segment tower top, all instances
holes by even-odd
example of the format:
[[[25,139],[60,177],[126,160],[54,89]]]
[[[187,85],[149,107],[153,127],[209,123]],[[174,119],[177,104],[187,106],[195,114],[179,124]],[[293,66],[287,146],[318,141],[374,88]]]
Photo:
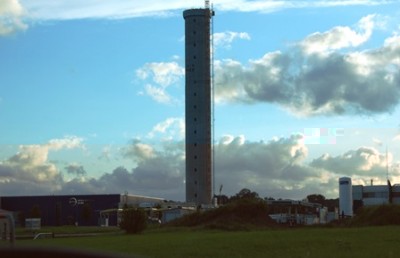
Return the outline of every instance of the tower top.
[[[208,9],[210,8],[210,1],[209,0],[205,0],[205,8]]]

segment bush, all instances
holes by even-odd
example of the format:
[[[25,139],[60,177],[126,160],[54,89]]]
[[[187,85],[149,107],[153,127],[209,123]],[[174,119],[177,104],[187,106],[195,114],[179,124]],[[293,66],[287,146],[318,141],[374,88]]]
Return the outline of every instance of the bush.
[[[120,224],[120,228],[126,231],[126,233],[130,234],[134,234],[141,233],[145,228],[146,230],[147,222],[146,224],[147,219],[146,214],[143,210],[139,209],[129,208],[127,208],[122,211],[122,215]]]
[[[215,209],[201,212],[199,211],[182,217],[167,224],[170,226],[199,227],[208,228],[230,230],[243,230],[264,227],[273,227],[276,223],[268,216],[266,203],[264,201],[256,199],[240,199]]]
[[[381,205],[379,206],[375,206],[365,207],[361,208],[360,212],[351,220],[350,224],[353,226],[372,226],[395,225],[400,225],[400,205]]]

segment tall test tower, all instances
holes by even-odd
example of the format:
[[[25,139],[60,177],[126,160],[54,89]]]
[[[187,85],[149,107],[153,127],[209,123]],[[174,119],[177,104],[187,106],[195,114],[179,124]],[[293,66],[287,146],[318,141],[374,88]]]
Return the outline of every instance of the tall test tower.
[[[185,20],[185,113],[186,135],[186,202],[196,203],[197,205],[206,204],[211,204],[212,198],[212,138],[212,99],[211,76],[211,55],[210,40],[212,19],[214,12],[209,5],[209,1],[206,1],[205,9],[188,9],[183,12],[183,16]]]

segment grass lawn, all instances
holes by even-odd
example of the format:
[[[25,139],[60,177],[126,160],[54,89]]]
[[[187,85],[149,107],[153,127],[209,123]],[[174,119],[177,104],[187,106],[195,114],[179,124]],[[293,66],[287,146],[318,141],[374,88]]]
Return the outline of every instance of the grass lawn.
[[[120,253],[127,253],[147,257],[319,257],[364,257],[397,257],[400,252],[400,226],[386,226],[384,227],[345,228],[313,228],[279,229],[256,231],[229,232],[225,231],[178,229],[167,229],[149,230],[139,235],[115,235],[91,237],[63,238],[32,240],[21,240],[17,242],[16,246],[57,247],[64,247],[97,251],[102,250]]]
[[[17,228],[16,231],[16,235],[33,235],[34,233],[41,232],[51,232],[57,234],[66,234],[87,233],[106,233],[117,232],[121,231],[119,227],[105,227],[83,226],[78,226],[80,227],[72,226],[60,226],[58,227],[45,227],[40,229],[35,232],[29,229],[23,228]]]

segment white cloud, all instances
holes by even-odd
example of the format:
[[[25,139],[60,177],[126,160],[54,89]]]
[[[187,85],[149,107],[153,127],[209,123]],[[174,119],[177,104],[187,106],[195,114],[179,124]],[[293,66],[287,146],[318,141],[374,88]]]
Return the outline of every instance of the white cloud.
[[[373,138],[372,140],[374,144],[375,144],[380,147],[383,146],[383,142],[380,140],[376,138]]]
[[[298,46],[294,46],[285,52],[271,52],[256,60],[250,60],[247,66],[233,60],[226,60],[215,62],[215,99],[219,102],[236,102],[247,103],[266,102],[278,104],[295,114],[304,116],[346,114],[372,114],[392,112],[399,103],[400,99],[400,42],[400,37],[394,35],[385,41],[384,45],[375,49],[365,50],[361,52],[336,52],[330,50],[350,44],[349,42],[335,45],[336,40],[329,40],[331,45],[327,44],[319,51],[326,51],[324,55],[316,55],[305,52],[299,51]],[[368,21],[373,16],[367,16],[359,22],[365,27],[372,28]],[[325,35],[331,34],[333,30],[320,34]],[[365,38],[369,38],[369,31],[366,35]]]
[[[324,54],[328,53],[332,51],[350,47],[355,47],[359,46],[367,41],[371,36],[374,28],[375,20],[374,22],[375,15],[371,15],[364,17],[358,22],[357,26],[357,30],[354,30],[349,27],[338,26],[326,32],[321,33],[317,32],[310,35],[301,42],[300,45],[307,55],[316,53],[319,54]]]
[[[18,0],[2,0],[0,3],[0,36],[9,35],[22,30],[26,30],[28,27],[28,25],[24,23],[23,19],[25,14],[25,10],[24,9]]]
[[[33,193],[37,190],[40,191],[53,191],[60,190],[62,186],[62,177],[56,165],[48,160],[48,156],[51,151],[56,151],[64,149],[68,149],[83,148],[82,139],[74,136],[71,136],[60,139],[54,139],[45,144],[39,145],[21,145],[19,148],[19,152],[8,159],[0,163],[0,182],[12,182],[18,185],[20,184],[25,185],[23,189],[17,188],[13,191],[19,194],[26,191]]]
[[[233,41],[237,39],[248,40],[250,40],[251,39],[249,34],[245,32],[239,32],[225,31],[227,32],[216,33],[215,32],[213,36],[214,44],[217,48],[218,47],[230,48]]]
[[[136,70],[137,77],[143,80],[150,79],[152,82],[165,88],[177,82],[184,76],[185,72],[183,67],[179,66],[179,64],[175,62],[154,62],[150,63],[147,63],[142,67]]]
[[[161,138],[163,140],[181,140],[184,138],[185,134],[185,128],[184,119],[180,118],[167,118],[166,120],[161,122],[154,126],[152,130],[148,135],[149,138],[153,138],[157,136],[157,138]]]
[[[57,20],[80,19],[90,18],[119,19],[148,16],[159,16],[180,15],[183,9],[192,8],[200,8],[204,6],[202,1],[194,0],[171,0],[167,1],[161,0],[136,1],[116,0],[112,1],[92,0],[83,1],[77,0],[62,1],[44,0],[20,0],[23,5],[26,9],[31,19],[48,20]],[[295,1],[291,0],[273,1],[251,0],[213,0],[214,9],[224,11],[257,12],[270,13],[286,9],[301,8],[323,8],[339,6],[361,6],[382,5],[389,4],[394,1],[376,0],[339,0]]]
[[[136,75],[140,82],[146,83],[144,90],[145,95],[149,96],[157,102],[165,104],[170,104],[177,101],[167,92],[167,88],[173,85],[178,83],[183,77],[185,73],[184,68],[180,66],[177,62],[153,62],[151,63],[147,63],[140,68],[136,70]]]
[[[155,101],[159,103],[165,104],[169,104],[173,102],[172,100],[173,100],[172,96],[166,92],[165,88],[161,87],[157,87],[149,84],[146,84],[145,89],[145,93],[148,97],[149,96]]]

